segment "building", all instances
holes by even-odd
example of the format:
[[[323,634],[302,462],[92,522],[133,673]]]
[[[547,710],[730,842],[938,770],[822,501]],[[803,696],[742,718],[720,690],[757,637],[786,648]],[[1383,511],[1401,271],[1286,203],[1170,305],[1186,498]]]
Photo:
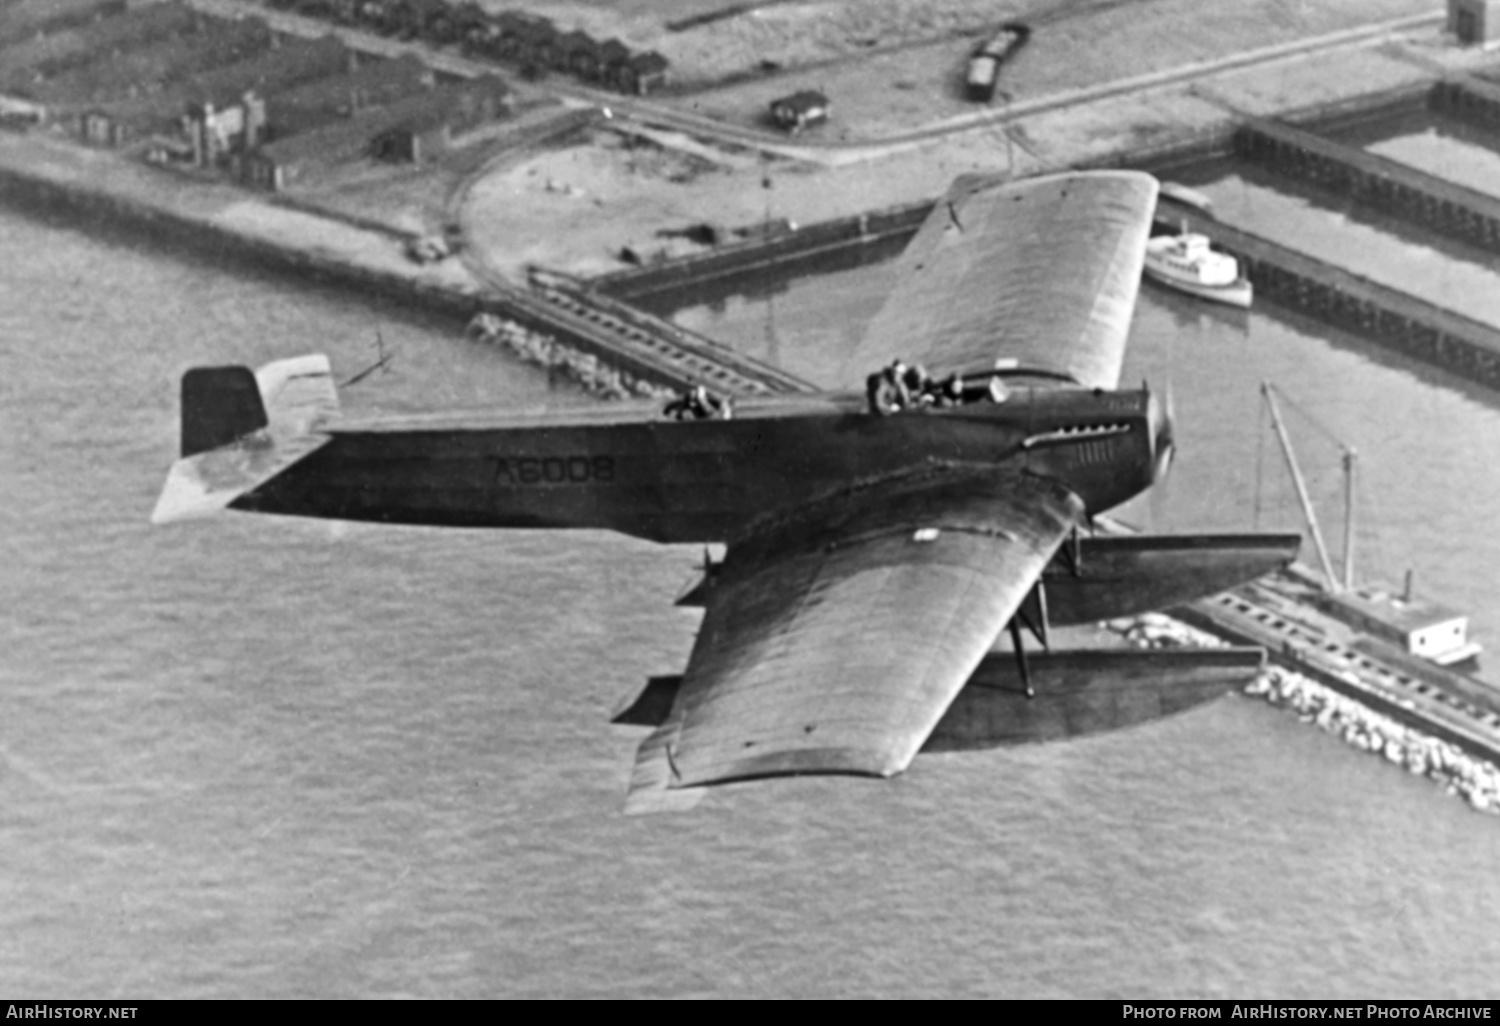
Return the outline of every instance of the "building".
[[[597,80],[602,69],[599,58],[599,43],[582,30],[574,30],[557,37],[552,57],[555,69],[573,74],[585,80]]]
[[[804,90],[772,102],[770,106],[770,117],[775,125],[794,134],[809,126],[825,122],[829,115],[829,101],[825,95],[815,90]]]
[[[242,161],[242,179],[251,186],[277,191],[308,183],[340,166],[367,159],[422,163],[447,151],[454,137],[500,115],[508,105],[508,90],[498,78],[486,76],[409,96],[388,106],[363,110],[348,118],[328,123],[317,129],[269,143],[245,155]]]
[[[420,38],[440,45],[456,41],[458,37],[456,23],[445,0],[394,0],[388,7],[386,14],[389,31],[404,38]]]
[[[632,95],[646,95],[666,86],[669,61],[655,50],[642,54],[632,54],[629,58],[606,69],[606,81],[614,88],[621,92]]]
[[[432,88],[435,84],[435,73],[416,56],[407,55],[393,60],[380,60],[361,65],[351,73],[318,80],[293,89],[274,93],[267,98],[267,115],[270,137],[279,139],[297,135],[350,116],[363,109],[385,105]]]
[[[1409,590],[1402,598],[1379,590],[1349,591],[1325,597],[1321,605],[1327,612],[1367,634],[1391,642],[1410,654],[1443,665],[1451,665],[1475,658],[1482,648],[1467,638],[1468,616],[1440,604],[1411,596]]]
[[[291,40],[257,57],[197,77],[182,91],[181,118],[183,133],[192,147],[193,163],[209,167],[258,145],[265,136],[268,119],[267,98],[274,94],[313,82],[349,73],[353,68],[354,54],[336,37],[331,35],[315,40]]]
[[[289,38],[270,49],[244,61],[205,71],[193,77],[188,90],[203,94],[204,99],[212,100],[225,94],[239,94],[251,89],[266,96],[355,71],[356,55],[337,37],[331,34],[314,40]]]
[[[178,164],[183,165],[191,164],[193,159],[193,150],[187,141],[178,136],[153,136],[148,139],[142,149],[142,155],[148,163],[160,165]]]
[[[598,77],[605,81],[610,81],[611,69],[623,65],[629,61],[633,53],[628,46],[617,38],[612,38],[599,44],[596,49],[595,55],[599,65]]]
[[[292,39],[250,59],[198,74],[160,91],[91,105],[78,114],[78,129],[83,140],[94,145],[116,147],[152,137],[179,138],[188,153],[196,153],[205,165],[223,155],[214,139],[222,139],[232,153],[243,129],[229,129],[239,119],[254,127],[258,122],[255,109],[233,114],[232,108],[263,106],[264,97],[275,91],[348,70],[353,54],[334,36],[313,40]]]
[[[0,41],[8,42],[21,41],[44,32],[53,32],[124,12],[126,8],[125,0],[16,0],[0,7]]]
[[[0,126],[13,129],[24,129],[43,124],[46,120],[47,112],[43,106],[24,100],[10,97],[0,96]]]
[[[452,13],[458,39],[462,41],[467,48],[477,48],[485,46],[492,38],[498,36],[498,30],[489,14],[473,0],[468,1],[454,7]]]
[[[208,24],[209,19],[179,0],[168,0],[45,35],[0,50],[0,90],[28,92],[37,82],[109,56],[116,56],[160,40],[196,33]]]
[[[1447,30],[1456,36],[1460,43],[1488,47],[1500,44],[1500,0],[1448,0],[1448,13]]]
[[[296,12],[307,17],[333,21],[342,24],[351,25],[360,22],[359,11],[363,0],[270,0],[271,6]]]
[[[231,157],[254,149],[264,139],[267,121],[265,99],[252,90],[236,95],[230,94],[215,101],[207,100],[189,104],[183,119],[184,133],[191,149],[193,163],[200,167],[211,167],[226,163]]]
[[[508,9],[501,12],[493,21],[500,32],[495,47],[495,56],[518,63],[543,63],[545,54],[549,51],[557,30],[549,19]]]
[[[210,19],[202,31],[162,40],[105,56],[34,85],[33,94],[55,111],[158,93],[204,69],[235,64],[270,49],[273,37],[270,27],[258,17],[233,20]]]
[[[175,131],[179,126],[183,103],[182,96],[166,92],[89,106],[77,112],[77,128],[82,141],[97,146],[115,148],[127,145],[145,136]]]

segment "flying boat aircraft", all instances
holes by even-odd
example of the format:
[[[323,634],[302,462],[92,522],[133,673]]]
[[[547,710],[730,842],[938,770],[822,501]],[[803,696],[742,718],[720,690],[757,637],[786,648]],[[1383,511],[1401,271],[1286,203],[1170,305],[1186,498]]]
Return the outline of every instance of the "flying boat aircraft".
[[[1047,652],[1050,628],[1165,608],[1225,589],[1292,560],[1297,536],[1106,536],[1079,529],[1148,488],[1166,472],[1175,445],[1169,408],[1150,388],[1117,389],[1158,183],[1139,172],[1075,172],[1014,181],[967,175],[937,204],[896,264],[896,285],[827,391],[715,399],[700,392],[672,405],[645,399],[526,416],[488,411],[358,420],[340,416],[328,359],[314,355],[247,367],[192,368],[182,379],[182,446],[152,519],[159,523],[233,510],[390,523],[479,528],[604,528],[663,543],[723,543],[725,554],[681,602],[706,610],[685,672],[655,679],[616,720],[654,728],[638,749],[627,812],[691,806],[709,785],[775,775],[837,773],[887,777],[903,772],[921,748],[947,750],[1074,736],[1155,718],[1222,693],[1259,667],[1263,653]],[[1044,648],[1027,656],[1023,626]],[[1008,634],[1010,654],[991,652]]]

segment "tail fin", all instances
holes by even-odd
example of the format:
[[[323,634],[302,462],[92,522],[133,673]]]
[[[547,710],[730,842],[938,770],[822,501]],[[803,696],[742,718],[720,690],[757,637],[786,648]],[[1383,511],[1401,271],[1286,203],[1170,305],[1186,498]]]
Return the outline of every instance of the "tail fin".
[[[327,356],[314,355],[273,362],[255,371],[239,366],[190,369],[182,380],[181,458],[174,465],[151,518],[155,524],[209,515],[220,510],[328,442],[329,436],[318,430],[339,411]]]
[[[255,375],[249,368],[241,366],[192,368],[183,375],[181,387],[181,456],[188,457],[227,445],[270,425]]]

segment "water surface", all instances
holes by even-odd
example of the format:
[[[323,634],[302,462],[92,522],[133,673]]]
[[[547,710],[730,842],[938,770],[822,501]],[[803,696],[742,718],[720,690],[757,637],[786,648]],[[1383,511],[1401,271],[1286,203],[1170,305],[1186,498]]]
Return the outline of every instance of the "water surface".
[[[669,605],[699,554],[605,535],[383,528],[238,515],[156,530],[145,522],[176,447],[176,381],[185,367],[328,351],[341,377],[369,363],[376,328],[397,355],[395,371],[344,391],[346,406],[363,411],[584,401],[444,324],[357,299],[0,212],[0,521],[4,525],[0,745],[0,990],[44,996],[1229,996],[1496,996],[1496,821],[1263,705],[1235,697],[1141,729],[1067,745],[923,758],[900,780],[800,779],[724,788],[689,816],[626,820],[619,812],[639,731],[608,726],[609,713],[647,677],[682,667],[699,615]],[[1170,501],[1185,521],[1244,521],[1256,380],[1268,360],[1307,397],[1333,376],[1348,386],[1319,408],[1394,475],[1407,463],[1383,444],[1414,445],[1429,465],[1392,495],[1390,514],[1421,535],[1398,543],[1458,563],[1443,584],[1489,601],[1489,549],[1459,530],[1492,484],[1494,401],[1345,344],[1302,340],[1293,328],[1224,330],[1209,314],[1152,300],[1142,309],[1130,374],[1172,379],[1183,421],[1184,461]],[[1213,368],[1240,368],[1232,394],[1195,399]],[[1238,482],[1211,499],[1216,464]]]

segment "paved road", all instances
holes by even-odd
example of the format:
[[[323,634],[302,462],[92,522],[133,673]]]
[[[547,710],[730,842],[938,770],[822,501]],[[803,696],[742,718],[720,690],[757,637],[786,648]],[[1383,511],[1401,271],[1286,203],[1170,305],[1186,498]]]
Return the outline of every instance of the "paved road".
[[[553,97],[571,105],[599,107],[615,118],[668,128],[785,157],[832,166],[863,161],[919,146],[944,136],[1007,124],[1025,117],[1139,91],[1186,83],[1245,67],[1353,47],[1372,46],[1396,34],[1437,26],[1444,18],[1442,11],[1417,15],[1107,83],[974,112],[877,139],[849,141],[802,138],[794,140],[765,129],[736,125],[685,110],[657,99],[626,96],[555,77],[540,83],[526,83],[490,62],[470,58],[418,42],[403,42],[238,0],[190,0],[200,10],[228,16],[251,13],[264,18],[279,31],[313,37],[333,32],[356,49],[389,57],[413,52],[442,73],[465,77],[500,73],[521,99]],[[1041,20],[1075,16],[1080,11],[1060,9],[1041,16]],[[1127,0],[1101,0],[1081,12],[1089,13]],[[908,46],[927,45],[923,39]]]

